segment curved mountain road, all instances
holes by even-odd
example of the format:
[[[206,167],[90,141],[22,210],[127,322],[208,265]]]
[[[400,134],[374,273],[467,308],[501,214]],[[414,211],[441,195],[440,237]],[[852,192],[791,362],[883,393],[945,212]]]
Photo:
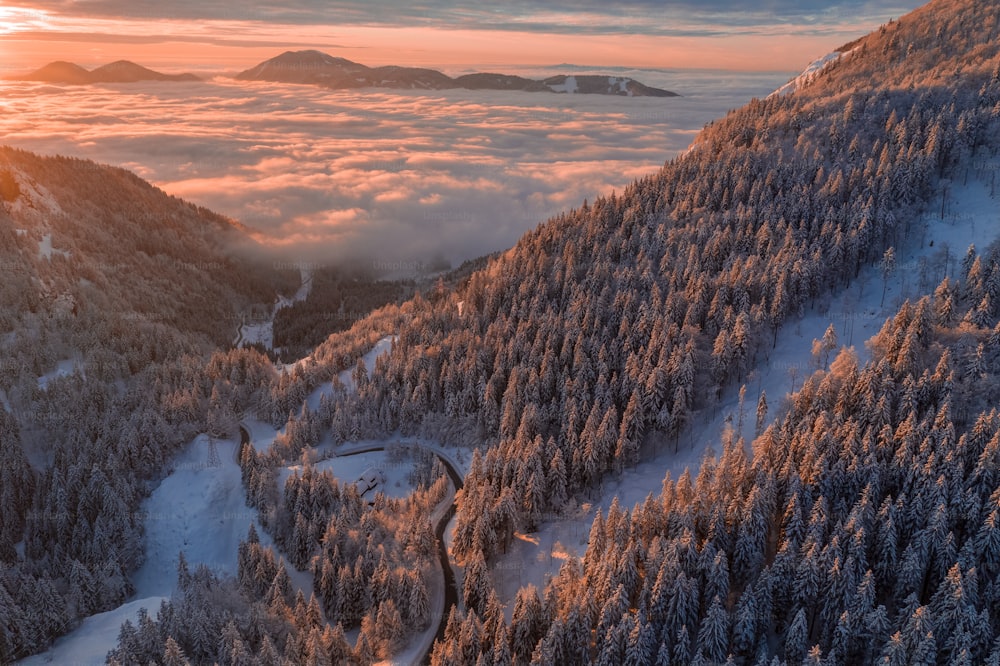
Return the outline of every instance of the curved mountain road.
[[[444,534],[448,524],[455,514],[458,508],[454,501],[435,526],[435,533],[437,540],[440,561],[444,575],[445,589],[444,609],[439,619],[435,640],[443,641],[448,617],[452,608],[458,604],[458,588],[453,568],[444,538]],[[454,486],[456,492],[463,488],[463,480],[461,475],[451,462],[444,456],[432,449],[427,449],[437,457],[444,466]],[[386,451],[386,446],[378,445],[347,451],[335,457],[348,457],[365,453]],[[250,433],[244,426],[240,424],[241,444],[249,444],[251,440]],[[419,661],[427,665],[430,661],[430,654],[433,643]],[[241,446],[236,448],[238,457]]]

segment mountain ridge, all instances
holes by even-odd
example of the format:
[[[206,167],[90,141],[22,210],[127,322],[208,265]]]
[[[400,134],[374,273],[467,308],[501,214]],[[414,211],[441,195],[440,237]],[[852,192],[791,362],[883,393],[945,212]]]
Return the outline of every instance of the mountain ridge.
[[[9,268],[4,293],[11,292],[8,302],[23,302],[33,311],[50,309],[52,299],[61,294],[76,306],[76,317],[102,321],[101,304],[115,303],[114,313],[125,312],[143,322],[172,325],[176,330],[201,334],[204,340],[223,343],[232,336],[218,322],[235,329],[232,310],[274,298],[275,271],[265,270],[252,258],[260,252],[244,226],[221,215],[169,195],[128,170],[73,158],[44,156],[0,145],[0,265]],[[191,313],[203,308],[204,317],[191,317]]]
[[[315,50],[285,52],[236,75],[236,79],[319,85],[335,89],[380,88],[442,90],[452,89],[493,90],[614,95],[618,96],[677,97],[677,93],[644,85],[632,78],[601,75],[556,75],[539,81],[519,76],[488,72],[469,73],[453,78],[435,69],[394,66],[371,67]]]
[[[23,81],[38,81],[61,84],[80,85],[99,83],[130,83],[144,81],[187,82],[201,81],[200,77],[189,73],[167,74],[150,69],[129,60],[118,60],[89,70],[77,64],[65,61],[54,61],[26,75],[9,77],[8,80]]]

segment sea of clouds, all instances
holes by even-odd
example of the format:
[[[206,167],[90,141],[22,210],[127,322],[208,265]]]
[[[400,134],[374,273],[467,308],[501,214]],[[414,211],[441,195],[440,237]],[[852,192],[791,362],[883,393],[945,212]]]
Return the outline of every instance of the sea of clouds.
[[[10,82],[0,82],[0,142],[42,153],[72,155],[128,168],[168,192],[232,217],[260,232],[260,238],[299,261],[416,264],[443,259],[453,263],[512,246],[522,234],[554,214],[611,191],[657,169],[687,147],[704,124],[787,81],[789,73],[627,72],[645,83],[678,91],[679,98],[640,98],[460,90],[427,92],[382,90],[330,91],[315,87],[239,81],[220,76],[202,83],[146,83],[72,87]],[[536,78],[552,72],[520,71]]]

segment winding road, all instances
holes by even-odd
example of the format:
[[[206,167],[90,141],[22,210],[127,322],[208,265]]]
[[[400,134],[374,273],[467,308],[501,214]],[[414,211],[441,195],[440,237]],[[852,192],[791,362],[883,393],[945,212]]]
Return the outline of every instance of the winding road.
[[[435,639],[443,642],[447,620],[452,608],[458,604],[458,589],[455,575],[444,538],[444,534],[448,524],[458,510],[454,500],[435,526],[435,530],[441,566],[444,576],[445,588],[444,607],[441,615],[438,619],[438,625]],[[456,492],[464,487],[462,476],[448,459],[433,449],[421,447],[433,453],[444,466],[454,486]],[[348,457],[365,453],[386,451],[386,447],[380,445],[353,450],[337,455],[336,457]],[[249,444],[251,440],[250,433],[244,426],[240,424],[241,447],[236,447],[236,457],[243,444]],[[424,664],[429,664],[433,642],[419,661]]]

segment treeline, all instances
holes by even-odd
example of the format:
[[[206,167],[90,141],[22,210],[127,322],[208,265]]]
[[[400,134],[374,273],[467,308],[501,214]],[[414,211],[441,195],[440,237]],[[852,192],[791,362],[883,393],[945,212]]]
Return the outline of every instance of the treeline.
[[[291,584],[283,564],[266,558],[270,551],[262,551],[252,526],[247,541],[240,544],[240,574],[238,579],[220,579],[202,565],[190,572],[182,554],[179,560],[177,590],[169,601],[163,601],[154,618],[144,609],[140,610],[137,624],[127,620],[121,628],[118,646],[108,654],[108,663],[118,666],[141,663],[157,663],[172,666],[207,663],[248,666],[277,666],[281,664],[346,664],[353,653],[340,627],[324,626],[321,612],[314,596],[307,601],[301,593],[292,594]],[[269,577],[265,594],[251,596],[254,584],[265,576]],[[338,656],[335,662],[330,661],[331,654]]]

